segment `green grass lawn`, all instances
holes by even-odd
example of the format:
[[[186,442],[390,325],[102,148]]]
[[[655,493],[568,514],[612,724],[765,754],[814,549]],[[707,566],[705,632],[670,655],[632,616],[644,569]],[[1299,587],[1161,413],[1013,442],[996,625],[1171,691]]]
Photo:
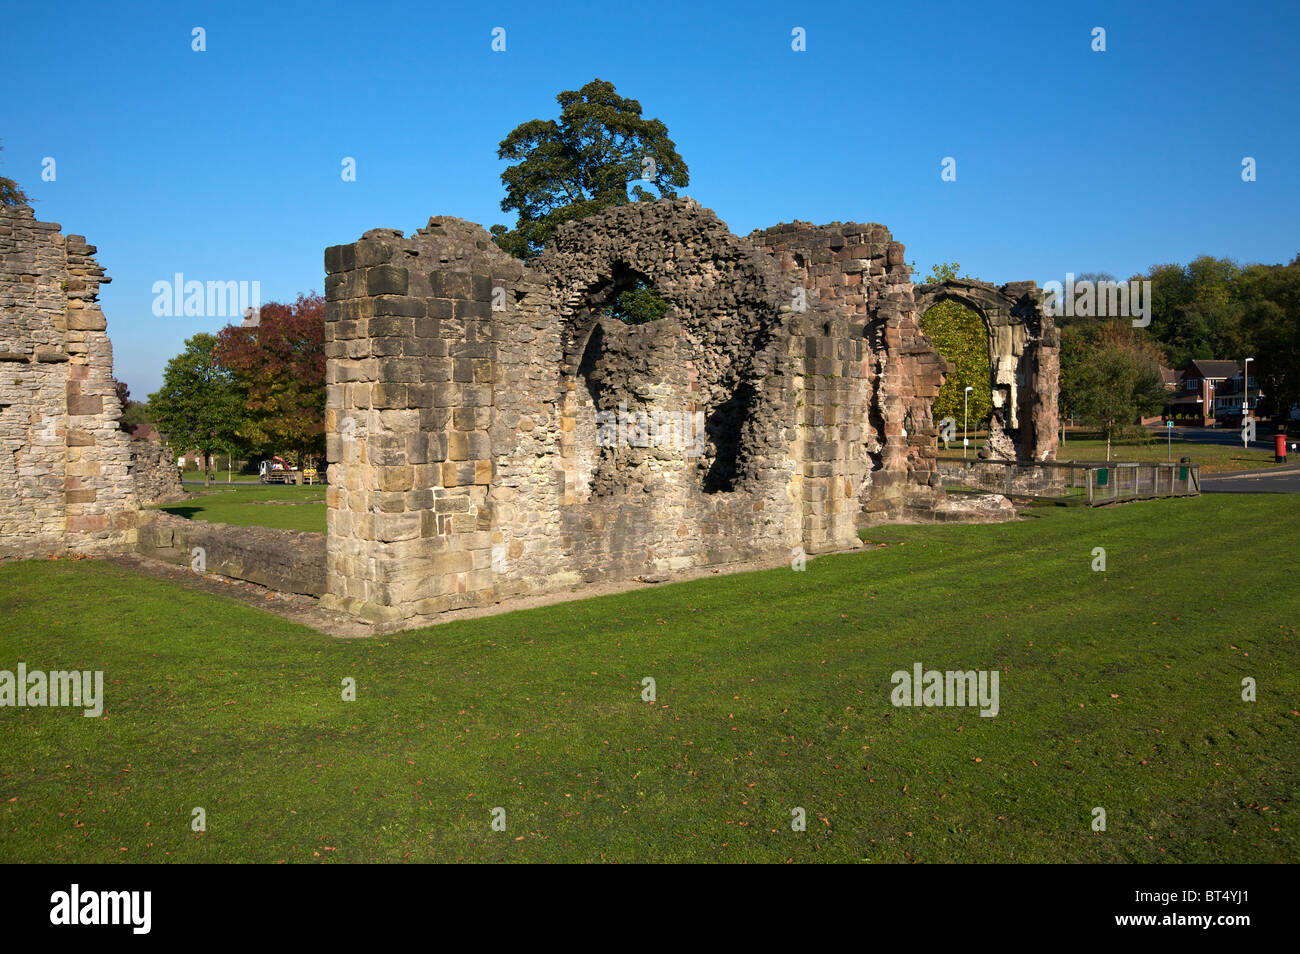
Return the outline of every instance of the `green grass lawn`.
[[[1173,440],[1171,448],[1163,440],[1147,444],[1112,444],[1111,455],[1113,460],[1167,462],[1172,449],[1172,460],[1176,462],[1185,456],[1200,467],[1202,474],[1233,471],[1270,466],[1274,465],[1274,454],[1270,451]],[[1058,452],[1058,459],[1064,461],[1106,461],[1106,442],[1102,440],[1069,440]]]
[[[247,474],[243,473],[239,470],[230,470],[223,467],[214,470],[216,484],[223,484],[235,481],[244,481],[257,480],[257,473]],[[196,468],[189,468],[182,472],[181,477],[182,481],[206,481],[207,473],[203,470]]]
[[[31,561],[0,566],[0,669],[103,669],[107,701],[98,720],[69,709],[0,708],[0,850],[5,861],[793,861],[1294,862],[1300,859],[1294,798],[1300,755],[1300,664],[1294,594],[1300,497],[1255,495],[1156,501],[1094,511],[1047,508],[1020,524],[872,529],[867,551],[812,560],[802,574],[787,569],[715,577],[369,639],[340,641],[246,607],[91,560]],[[998,669],[1001,713],[989,719],[968,708],[894,708],[890,675],[919,662],[929,669]],[[1258,680],[1258,702],[1241,701],[1242,678]],[[206,809],[207,832],[191,832],[192,808]],[[792,808],[807,810],[807,832],[791,831]],[[641,701],[643,677],[657,680],[657,702]],[[1090,831],[1093,807],[1106,809],[1107,831]],[[491,810],[505,808],[507,831],[491,831]],[[341,701],[343,678],[356,679],[357,701]],[[1106,548],[1106,572],[1091,570],[1094,547]]]
[[[324,533],[326,529],[325,486],[306,486],[260,485],[225,489],[220,486],[198,489],[198,499],[160,505],[156,509],[192,519],[242,526],[257,526]]]
[[[1185,456],[1200,466],[1202,475],[1272,466],[1274,462],[1274,452],[1255,449],[1172,440],[1172,459],[1176,462]],[[1164,462],[1169,460],[1170,450],[1163,439],[1151,443],[1111,442],[1111,459],[1118,461],[1151,461]],[[1057,459],[1061,461],[1093,462],[1106,460],[1106,440],[1069,438],[1058,450]],[[939,458],[945,460],[962,460],[960,436],[955,444],[945,451],[940,445]],[[976,457],[981,443],[973,439],[968,451],[969,457]]]
[[[326,531],[325,486],[243,485],[223,486],[220,481],[211,487],[186,487],[187,492],[199,494],[201,499],[162,505],[157,508],[188,518],[241,526],[262,526],[271,528],[318,532]],[[1174,441],[1174,460],[1186,455],[1200,465],[1202,474],[1237,470],[1273,464],[1273,454],[1260,451]],[[1168,453],[1164,443],[1143,445],[1115,443],[1112,448],[1112,459],[1130,461],[1165,460]],[[1059,455],[1060,460],[1105,460],[1105,440],[1070,439]],[[939,452],[940,459],[961,460],[960,445],[955,449]],[[979,442],[972,439],[971,456],[977,455]]]

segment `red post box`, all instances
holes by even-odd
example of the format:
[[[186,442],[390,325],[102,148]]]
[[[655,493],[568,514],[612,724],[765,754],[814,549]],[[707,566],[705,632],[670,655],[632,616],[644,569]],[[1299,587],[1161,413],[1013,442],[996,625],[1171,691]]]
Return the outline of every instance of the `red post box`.
[[[1279,433],[1275,435],[1275,463],[1285,463],[1287,459],[1287,435]]]

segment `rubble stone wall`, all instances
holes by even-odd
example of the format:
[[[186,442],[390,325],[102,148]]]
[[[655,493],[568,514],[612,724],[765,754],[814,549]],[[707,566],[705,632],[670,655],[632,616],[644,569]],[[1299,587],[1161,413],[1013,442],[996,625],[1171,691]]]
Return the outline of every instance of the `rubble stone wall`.
[[[135,496],[140,506],[179,499],[185,495],[178,467],[175,462],[178,455],[168,445],[152,440],[132,440],[129,444],[131,460],[131,474]]]
[[[30,557],[69,552],[94,552],[129,545],[135,541],[136,510],[127,435],[117,427],[121,410],[112,379],[112,349],[98,302],[99,284],[109,281],[93,257],[95,250],[81,235],[63,235],[58,224],[38,222],[29,206],[0,206],[0,489],[0,558]]]

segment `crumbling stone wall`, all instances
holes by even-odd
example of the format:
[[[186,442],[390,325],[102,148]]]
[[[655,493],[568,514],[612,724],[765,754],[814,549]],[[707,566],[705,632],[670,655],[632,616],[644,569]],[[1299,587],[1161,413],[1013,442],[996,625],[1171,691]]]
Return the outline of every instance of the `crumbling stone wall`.
[[[439,216],[409,238],[392,229],[371,230],[355,243],[326,250],[327,450],[330,465],[327,603],[382,623],[600,580],[656,577],[683,568],[854,546],[859,522],[902,518],[937,499],[930,405],[946,366],[918,329],[903,249],[880,225],[782,226],[742,239],[689,199],[617,207],[561,228],[544,254],[526,265],[500,251],[480,226]],[[672,306],[663,320],[630,327],[604,313],[616,295],[638,283],[651,284]],[[648,442],[637,423],[663,418],[701,425],[700,441]]]
[[[112,379],[112,351],[103,314],[97,303],[99,285],[108,281],[82,236],[62,234],[58,224],[37,222],[30,206],[0,206],[0,489],[0,558],[37,556],[68,551],[93,552],[134,542],[136,505],[129,468],[128,436],[116,425],[121,410]]]
[[[140,506],[179,499],[185,494],[176,460],[177,456],[168,445],[154,440],[133,440],[128,443],[131,461],[130,471],[135,498]]]
[[[804,464],[806,478],[824,475],[848,481],[857,491],[843,495],[826,486],[824,497],[835,518],[859,526],[932,510],[939,496],[931,405],[949,368],[920,329],[904,249],[881,224],[836,223],[818,227],[800,221],[753,233],[750,238],[779,259],[781,270],[828,308],[806,312],[797,345],[802,346],[807,427],[819,428],[817,444]],[[829,451],[843,457],[830,469],[824,456]]]
[[[915,306],[918,317],[935,304],[945,300],[955,300],[980,316],[988,332],[988,338],[993,408],[989,439],[981,450],[981,456],[1007,460],[1040,461],[1055,459],[1058,442],[1059,416],[1059,333],[1050,316],[1042,311],[1043,292],[1032,282],[1015,282],[1001,286],[963,279],[915,287]]]

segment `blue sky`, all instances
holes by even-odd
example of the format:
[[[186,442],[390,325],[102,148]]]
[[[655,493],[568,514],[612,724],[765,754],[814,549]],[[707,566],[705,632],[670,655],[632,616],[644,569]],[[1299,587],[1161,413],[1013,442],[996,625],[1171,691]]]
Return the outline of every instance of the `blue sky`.
[[[792,4],[616,3],[520,4],[318,3],[20,4],[5,13],[6,55],[0,62],[0,171],[25,187],[40,218],[87,236],[113,281],[101,295],[115,347],[117,373],[139,398],[158,387],[162,368],[190,334],[219,329],[222,318],[154,317],[152,284],[182,271],[188,280],[259,280],[264,302],[323,288],[323,249],[380,226],[413,231],[437,213],[482,223],[513,222],[503,211],[497,143],[520,121],[556,115],[555,95],[599,76],[665,122],[692,174],[687,193],[717,212],[737,234],[789,220],[883,222],[922,268],[947,260],[990,282],[1063,280],[1066,272],[1109,271],[1124,278],[1151,265],[1209,254],[1250,262],[1288,262],[1300,249],[1297,181],[1300,6],[1292,2]],[[940,181],[942,158],[957,159],[957,181]],[[1257,159],[1257,182],[1241,181],[1244,156]],[[491,52],[491,30],[506,28],[506,52]],[[341,161],[356,158],[357,182],[342,181]],[[205,29],[207,52],[191,51],[193,27]],[[806,30],[806,52],[791,50],[792,28]],[[56,159],[56,181],[41,181],[43,158]],[[1090,49],[1096,26],[1106,29],[1106,52]]]

